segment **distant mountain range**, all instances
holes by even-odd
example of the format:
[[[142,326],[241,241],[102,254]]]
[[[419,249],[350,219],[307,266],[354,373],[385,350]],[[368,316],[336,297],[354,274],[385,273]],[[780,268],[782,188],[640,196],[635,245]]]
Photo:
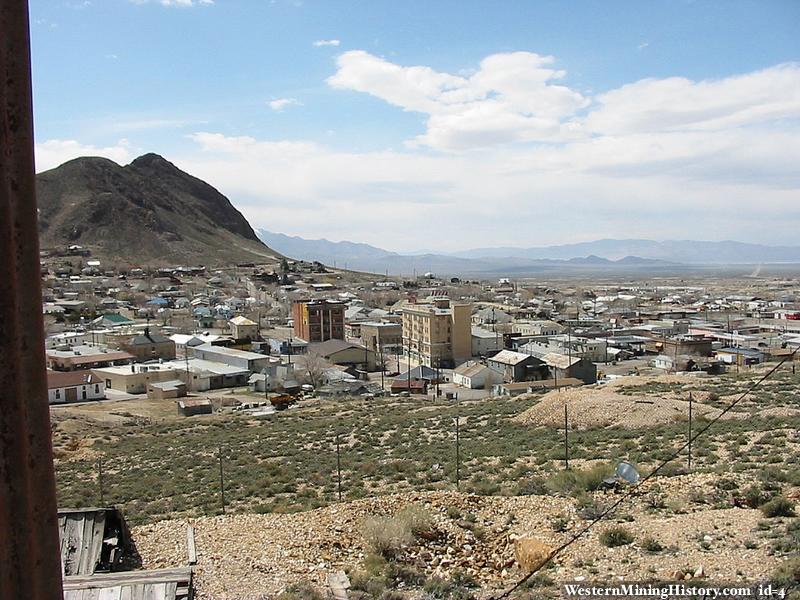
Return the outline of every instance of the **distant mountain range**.
[[[627,240],[604,240],[575,244],[530,248],[501,247],[476,249],[452,253],[400,254],[366,244],[346,241],[334,242],[323,239],[311,240],[260,229],[257,234],[267,245],[284,254],[305,260],[313,260],[354,270],[380,273],[405,274],[432,272],[441,275],[461,275],[474,276],[504,274],[519,276],[542,274],[647,274],[678,274],[711,266],[734,265],[757,265],[763,263],[800,263],[800,247],[777,247],[729,241],[719,242]]]
[[[210,185],[182,171],[159,155],[145,154],[124,167],[104,158],[84,157],[69,161],[56,168],[38,174],[36,182],[41,246],[45,249],[62,249],[74,244],[88,248],[94,256],[124,264],[180,264],[229,265],[243,262],[274,263],[281,257],[261,242],[244,217],[225,196]]]

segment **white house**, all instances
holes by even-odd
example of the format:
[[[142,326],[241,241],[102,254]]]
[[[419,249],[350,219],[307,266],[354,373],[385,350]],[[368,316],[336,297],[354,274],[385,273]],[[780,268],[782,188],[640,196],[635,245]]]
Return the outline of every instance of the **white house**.
[[[89,371],[73,371],[65,372],[47,371],[48,399],[50,404],[96,400],[105,399],[105,388],[100,377]]]
[[[501,379],[494,371],[486,366],[475,361],[469,361],[457,367],[453,372],[453,383],[469,389],[485,389]]]

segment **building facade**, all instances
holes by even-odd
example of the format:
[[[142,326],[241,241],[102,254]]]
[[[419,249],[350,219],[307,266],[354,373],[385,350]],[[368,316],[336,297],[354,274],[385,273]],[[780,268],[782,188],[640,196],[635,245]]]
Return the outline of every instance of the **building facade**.
[[[453,303],[446,298],[438,298],[429,302],[423,303],[412,302],[402,307],[402,336],[403,352],[410,363],[449,368],[460,364],[471,358],[472,349],[471,328],[471,304]]]
[[[304,300],[293,303],[293,325],[295,335],[308,342],[321,342],[333,339],[345,340],[344,318],[345,307],[342,302],[330,300]]]

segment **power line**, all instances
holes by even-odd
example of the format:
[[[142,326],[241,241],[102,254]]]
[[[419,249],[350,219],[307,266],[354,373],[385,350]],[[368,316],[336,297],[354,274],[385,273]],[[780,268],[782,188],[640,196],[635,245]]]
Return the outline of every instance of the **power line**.
[[[636,488],[631,488],[566,542],[554,549],[538,566],[523,577],[513,586],[498,596],[495,596],[489,600],[501,600],[509,597],[511,593],[517,590],[546,565],[589,531],[592,527],[612,513],[624,502],[636,493],[639,487],[658,473],[670,462],[675,459],[697,439],[749,394],[770,377],[785,363],[789,360],[793,360],[800,347],[784,358],[757,381],[753,383],[715,417],[693,435],[668,458],[662,462],[651,472],[647,476],[643,477]]]

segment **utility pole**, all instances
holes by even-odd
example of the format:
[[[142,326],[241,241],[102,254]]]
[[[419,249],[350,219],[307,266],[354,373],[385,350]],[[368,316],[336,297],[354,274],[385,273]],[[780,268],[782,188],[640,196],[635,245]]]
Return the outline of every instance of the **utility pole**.
[[[337,430],[336,439],[336,448],[337,470],[337,487],[338,499],[340,503],[342,500],[341,475],[341,468],[340,445],[340,435]]]
[[[187,392],[191,391],[191,379],[189,365],[188,348],[185,344],[184,347],[185,368],[186,378],[186,384]]]
[[[569,470],[569,457],[568,434],[568,407],[565,401],[564,410],[564,437],[565,459],[564,457],[565,465],[565,470]]]
[[[97,462],[98,472],[98,482],[100,501],[100,507],[105,507],[104,492],[104,486],[102,464],[102,458],[98,458],[98,464]]]
[[[384,390],[384,383],[385,365],[383,355],[383,350],[382,345],[378,345],[380,352],[379,357],[381,369],[381,389]]]
[[[460,406],[458,396],[456,392],[456,412],[455,425],[456,447],[456,480],[457,490],[460,490]]]
[[[692,430],[693,408],[693,397],[691,391],[689,394],[688,425],[688,470],[691,471],[692,465]]]
[[[221,445],[218,450],[219,469],[220,483],[220,498],[221,502],[222,514],[224,515],[226,511],[225,500],[224,480],[223,463],[222,450]]]

